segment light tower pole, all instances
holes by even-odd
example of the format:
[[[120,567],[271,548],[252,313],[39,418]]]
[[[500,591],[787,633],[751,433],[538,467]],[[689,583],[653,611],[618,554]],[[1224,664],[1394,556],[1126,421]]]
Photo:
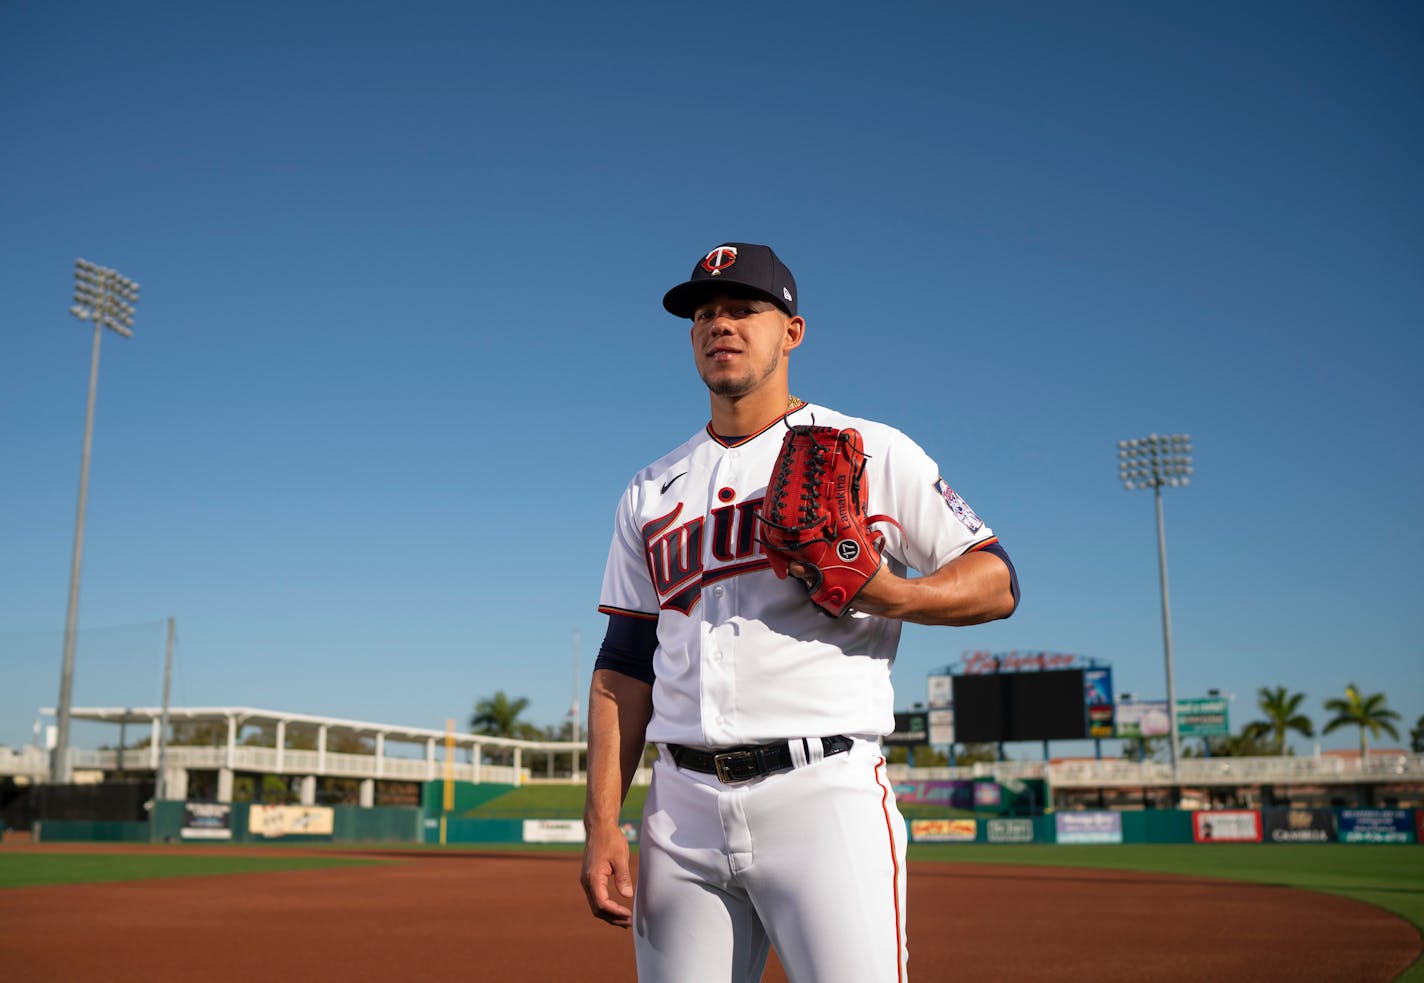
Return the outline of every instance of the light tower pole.
[[[69,310],[78,319],[92,321],[94,328],[88,394],[66,619],[60,692],[57,708],[57,734],[51,762],[51,781],[59,785],[70,781],[69,740],[75,642],[83,551],[84,526],[102,331],[106,327],[126,338],[132,336],[134,308],[138,301],[139,285],[112,270],[78,258],[75,265],[74,303]]]
[[[1192,473],[1191,438],[1188,434],[1159,435],[1154,433],[1145,438],[1118,441],[1119,477],[1127,490],[1150,488],[1154,490],[1164,646],[1172,775],[1174,784],[1180,782],[1180,747],[1177,717],[1166,553],[1162,498],[1162,486],[1186,486]]]

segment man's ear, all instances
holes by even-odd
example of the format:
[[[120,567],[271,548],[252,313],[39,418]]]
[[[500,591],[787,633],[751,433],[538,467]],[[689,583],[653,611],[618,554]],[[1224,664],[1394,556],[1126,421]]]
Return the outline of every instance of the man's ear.
[[[804,338],[806,324],[804,319],[798,316],[787,318],[785,339],[783,345],[783,355],[800,346]]]

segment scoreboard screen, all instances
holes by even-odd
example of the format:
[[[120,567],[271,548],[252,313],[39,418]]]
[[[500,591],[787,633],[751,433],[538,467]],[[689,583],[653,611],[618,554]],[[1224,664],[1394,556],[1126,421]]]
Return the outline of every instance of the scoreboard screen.
[[[1076,669],[1033,672],[974,674],[952,677],[956,740],[965,743],[986,743],[1080,739],[1089,737],[1085,703],[1084,670]]]

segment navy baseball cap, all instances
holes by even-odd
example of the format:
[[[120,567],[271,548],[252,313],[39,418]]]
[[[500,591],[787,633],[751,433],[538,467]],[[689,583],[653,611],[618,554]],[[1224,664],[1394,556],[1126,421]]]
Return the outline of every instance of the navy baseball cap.
[[[749,243],[730,242],[717,246],[696,263],[689,280],[670,289],[663,298],[664,308],[678,318],[690,318],[700,304],[710,295],[728,288],[742,288],[773,302],[790,316],[797,316],[796,282],[790,271],[769,246]]]

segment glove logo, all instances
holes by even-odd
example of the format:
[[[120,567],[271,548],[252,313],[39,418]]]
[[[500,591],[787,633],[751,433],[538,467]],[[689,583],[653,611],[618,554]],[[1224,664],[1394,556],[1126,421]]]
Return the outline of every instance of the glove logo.
[[[860,546],[854,539],[842,539],[836,545],[836,551],[839,558],[846,562],[852,562],[860,555]]]
[[[719,274],[736,262],[738,251],[736,247],[724,245],[718,247],[707,254],[701,263],[702,268],[714,275]]]

